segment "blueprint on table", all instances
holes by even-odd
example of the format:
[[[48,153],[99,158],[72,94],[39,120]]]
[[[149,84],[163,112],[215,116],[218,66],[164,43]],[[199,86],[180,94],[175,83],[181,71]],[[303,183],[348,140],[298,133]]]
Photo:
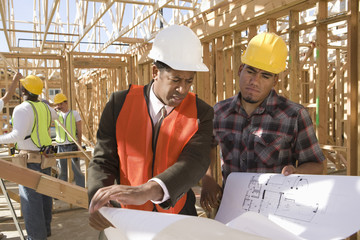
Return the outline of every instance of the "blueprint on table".
[[[284,229],[301,238],[306,239],[314,239],[318,240],[323,239],[342,239],[347,237],[360,230],[360,177],[350,176],[314,175],[298,175],[294,174],[286,177],[280,174],[235,173],[231,173],[228,177],[220,207],[215,219],[229,226],[244,231],[248,231],[242,228],[243,224],[235,223],[242,214],[248,212],[253,212],[264,216]],[[259,228],[259,232],[252,232],[255,234],[270,236],[263,227]]]

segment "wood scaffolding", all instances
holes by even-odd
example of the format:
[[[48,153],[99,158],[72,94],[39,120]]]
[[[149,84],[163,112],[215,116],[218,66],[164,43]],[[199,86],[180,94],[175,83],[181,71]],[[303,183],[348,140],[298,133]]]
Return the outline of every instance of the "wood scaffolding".
[[[319,141],[328,161],[326,166],[327,173],[334,173],[360,176],[359,126],[359,60],[360,56],[359,43],[359,0],[274,0],[270,1],[258,0],[204,0],[200,1],[180,0],[87,0],[65,1],[53,0],[51,7],[48,0],[33,0],[32,22],[17,18],[14,0],[1,0],[0,4],[2,29],[9,51],[3,53],[4,57],[24,75],[35,74],[41,76],[45,83],[44,99],[51,99],[50,89],[62,90],[69,98],[72,108],[78,110],[83,120],[83,134],[86,144],[94,146],[96,133],[102,111],[112,92],[127,89],[130,84],[145,84],[151,81],[151,59],[147,58],[154,37],[161,28],[174,24],[188,25],[202,41],[204,62],[211,71],[197,73],[192,91],[211,105],[239,93],[238,70],[241,63],[240,57],[250,39],[258,33],[266,31],[275,32],[285,40],[288,46],[289,54],[286,71],[280,74],[280,79],[276,89],[279,94],[305,106],[311,114]],[[14,72],[10,70],[6,61],[0,61],[2,95],[9,84]],[[11,132],[11,126],[5,123],[10,119],[12,109],[19,101],[19,97],[15,95],[13,101],[3,109],[2,132]],[[19,34],[29,34],[30,46],[20,46]]]

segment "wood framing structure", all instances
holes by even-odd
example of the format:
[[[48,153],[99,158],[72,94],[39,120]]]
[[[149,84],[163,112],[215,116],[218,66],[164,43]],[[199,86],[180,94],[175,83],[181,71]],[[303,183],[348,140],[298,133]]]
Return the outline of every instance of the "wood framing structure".
[[[174,24],[182,24],[188,26],[198,35],[202,42],[204,63],[209,67],[210,71],[205,73],[197,73],[193,91],[212,106],[218,101],[234,95],[239,91],[237,70],[241,62],[240,57],[249,40],[259,32],[268,31],[281,35],[288,45],[289,53],[287,71],[280,74],[280,80],[276,88],[278,93],[307,107],[312,117],[319,141],[328,160],[327,169],[329,173],[360,175],[359,122],[359,50],[359,0],[232,0],[228,1],[218,0],[84,0],[64,1],[32,0],[32,13],[27,16],[30,20],[16,14],[18,6],[14,0],[0,0],[1,23],[0,27],[9,51],[2,51],[8,62],[0,61],[1,78],[0,87],[6,89],[14,72],[9,69],[9,62],[24,75],[37,73],[45,82],[45,90],[42,98],[51,99],[50,89],[62,90],[69,97],[72,108],[77,109],[84,121],[83,136],[89,146],[94,146],[95,137],[102,110],[112,92],[127,89],[130,84],[145,84],[151,81],[151,60],[147,56],[150,49],[152,39],[161,28]],[[11,115],[11,110],[20,100],[15,96],[13,101],[4,109],[3,126]],[[10,131],[8,126],[2,131]]]

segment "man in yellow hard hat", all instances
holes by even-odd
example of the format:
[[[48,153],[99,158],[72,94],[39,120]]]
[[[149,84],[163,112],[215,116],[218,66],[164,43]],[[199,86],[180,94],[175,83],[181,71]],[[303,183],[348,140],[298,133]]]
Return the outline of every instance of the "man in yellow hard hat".
[[[78,143],[81,147],[82,127],[81,118],[78,112],[74,110],[69,109],[67,97],[62,93],[57,93],[54,98],[54,104],[56,104],[55,110],[59,111],[58,112],[59,118],[59,122],[65,126],[67,130]],[[65,130],[55,121],[56,136],[56,140],[58,147],[58,152],[66,152],[77,151],[78,149],[77,145],[71,137],[69,137]],[[74,173],[74,177],[76,185],[83,187],[85,187],[85,179],[84,175],[81,171],[79,158],[72,158],[72,169]],[[59,179],[66,181],[68,180],[67,171],[67,159],[58,159]]]
[[[8,90],[2,98],[0,98],[0,110],[1,112],[5,104],[9,102],[14,93],[16,88],[19,81],[22,76],[20,73],[16,73],[14,76],[12,81]],[[5,236],[4,234],[0,232],[0,239],[4,238]]]
[[[321,150],[316,137],[312,121],[307,111],[303,106],[278,95],[274,89],[278,81],[278,74],[286,69],[287,46],[281,37],[273,33],[261,33],[251,39],[247,48],[241,58],[242,62],[238,72],[239,78],[240,91],[237,95],[223,101],[218,102],[214,107],[215,114],[214,121],[214,137],[211,158],[212,165],[216,160],[216,145],[220,146],[220,154],[222,162],[223,186],[229,174],[235,172],[281,173],[285,175],[294,174],[321,174],[323,170],[323,162],[325,158]],[[209,210],[218,206],[222,195],[222,188],[217,184],[212,176],[211,166],[202,180],[201,204],[204,209]]]
[[[101,215],[98,211],[100,207],[108,205],[111,200],[125,208],[172,213],[176,214],[197,215],[195,207],[195,196],[191,188],[197,184],[208,168],[212,130],[213,108],[189,92],[194,80],[196,72],[209,70],[202,61],[202,47],[199,39],[189,27],[174,25],[161,30],[155,38],[149,57],[155,60],[152,69],[153,80],[147,86],[137,86],[133,85],[127,90],[113,93],[102,114],[97,135],[97,142],[94,152],[94,156],[89,166],[88,173],[88,189],[90,204],[90,225],[96,229],[101,230],[111,225]]]
[[[51,120],[55,120],[57,117],[56,111],[37,99],[42,92],[43,86],[43,82],[38,76],[30,75],[25,78],[20,77],[21,87],[21,92],[24,102],[14,108],[12,117],[13,128],[12,132],[0,136],[0,144],[9,143],[15,143],[20,153],[14,157],[13,160],[25,167],[43,173],[47,175],[51,175],[51,169],[52,163],[56,160],[47,157],[42,154],[46,149],[52,149],[52,141],[49,134]],[[21,208],[24,218],[27,235],[27,240],[38,239],[45,239],[51,235],[52,203],[52,198],[39,193],[35,190],[19,184],[19,191],[21,202]]]

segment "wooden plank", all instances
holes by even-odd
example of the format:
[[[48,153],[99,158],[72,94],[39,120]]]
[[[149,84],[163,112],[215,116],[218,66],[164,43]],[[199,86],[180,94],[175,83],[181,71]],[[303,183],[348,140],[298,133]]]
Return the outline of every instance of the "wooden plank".
[[[0,178],[2,178],[25,186],[34,189],[36,189],[37,186],[41,175],[41,173],[22,167],[12,163],[11,162],[0,159]]]
[[[342,140],[342,135],[344,130],[342,125],[343,119],[343,112],[342,110],[344,105],[343,100],[342,98],[344,93],[343,90],[343,85],[341,75],[341,66],[340,49],[337,49],[336,52],[335,68],[336,73],[336,77],[335,88],[336,94],[335,99],[337,103],[336,108],[336,113],[337,111],[336,118],[336,130],[335,137],[336,145],[341,146],[343,141]]]
[[[73,184],[68,183],[62,180],[59,180],[53,177],[44,174],[40,176],[38,184],[35,190],[40,193],[46,195],[53,197],[68,203],[73,204],[86,209],[88,208],[88,198],[86,189]]]
[[[233,53],[232,48],[229,48],[224,51],[224,72],[225,92],[225,98],[228,98],[233,96],[234,94],[233,90],[234,88],[233,67],[231,63],[233,57]],[[227,47],[231,47],[232,45],[232,36],[230,35],[225,35],[224,38],[224,46]]]
[[[295,30],[291,30],[290,33],[289,47],[290,49],[289,53],[290,81],[290,100],[299,103],[300,101],[301,84],[300,83],[300,68],[299,64],[300,60],[299,53],[299,32]],[[290,11],[290,25],[291,27],[296,26],[299,24],[299,12],[297,11]]]
[[[199,33],[200,40],[208,41],[212,38],[227,34],[232,31],[244,29],[250,25],[258,25],[266,23],[267,19],[280,17],[286,14],[289,10],[299,8],[303,9],[305,5],[315,5],[315,1],[297,0],[289,0],[285,1],[279,0],[269,1],[264,4],[264,0],[253,0],[240,5],[235,3],[226,5],[219,11],[220,13],[211,12],[204,17],[198,18],[195,24],[190,27],[197,33]]]
[[[110,59],[92,58],[74,58],[73,61],[73,67],[76,68],[118,68],[122,66],[127,66],[127,63],[122,61],[120,60],[122,59]]]
[[[219,101],[224,100],[224,79],[223,68],[224,70],[223,63],[223,50],[222,52],[223,45],[223,41],[222,37],[220,37],[216,39],[216,78],[217,100],[215,101]]]
[[[233,33],[233,57],[232,62],[233,70],[233,74],[235,94],[238,94],[240,90],[239,79],[239,71],[238,71],[241,64],[241,57],[242,53],[240,44],[241,42],[241,32],[235,31]]]
[[[19,194],[16,193],[11,190],[7,189],[7,192],[10,198],[15,201],[19,203],[20,203],[20,198]],[[0,194],[3,194],[1,187],[0,189]]]
[[[355,176],[359,175],[359,165],[358,161],[360,161],[359,156],[360,152],[359,147],[359,133],[358,129],[359,123],[358,109],[359,101],[359,87],[358,83],[359,79],[359,64],[358,60],[359,48],[359,41],[358,37],[359,31],[359,2],[356,0],[349,0],[349,9],[351,9],[351,13],[350,20],[348,23],[348,29],[349,37],[348,42],[349,76],[349,83],[348,87],[349,95],[347,115],[348,115],[348,130],[347,134],[348,138],[348,148],[347,159],[349,164],[349,168],[347,170],[347,174],[350,175]],[[356,239],[355,237],[350,239]]]
[[[204,81],[203,87],[204,89],[203,100],[212,106],[211,99],[211,95],[212,91],[211,87],[212,87],[211,83],[210,74],[210,64],[211,60],[210,55],[210,48],[209,50],[210,45],[208,42],[204,42],[206,43],[203,43],[203,63],[209,68],[209,72],[204,72],[202,73],[203,77],[203,83]]]
[[[328,107],[327,102],[327,92],[325,86],[327,86],[327,80],[328,76],[327,71],[327,24],[319,24],[317,28],[317,37],[316,41],[317,47],[317,53],[318,77],[316,83],[316,87],[317,111],[317,117],[316,121],[317,129],[317,134],[320,144],[326,144],[328,136],[327,129],[328,124],[327,111]],[[327,18],[327,0],[319,0],[318,18],[319,20]]]
[[[63,57],[55,54],[37,54],[19,53],[15,53],[1,52],[1,54],[5,56],[5,57],[9,59],[14,58],[21,58],[38,59],[48,59],[59,60],[63,59]]]

